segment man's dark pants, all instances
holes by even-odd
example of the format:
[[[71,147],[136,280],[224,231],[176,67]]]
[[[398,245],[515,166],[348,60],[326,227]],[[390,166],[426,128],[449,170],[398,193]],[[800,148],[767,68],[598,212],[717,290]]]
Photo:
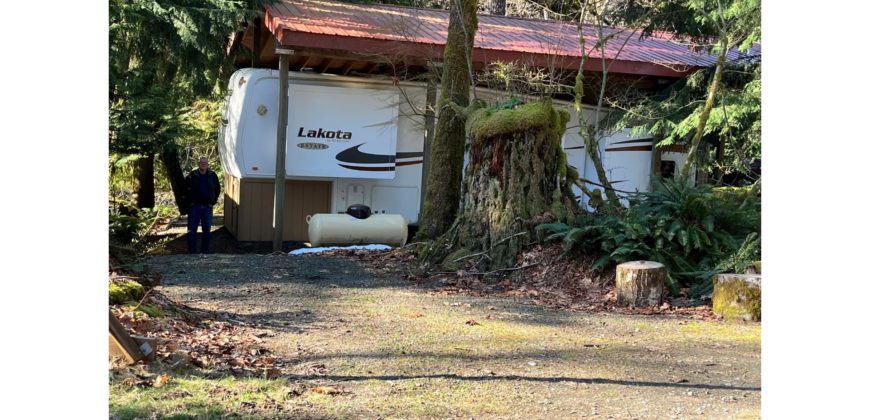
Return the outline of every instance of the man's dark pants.
[[[199,225],[202,224],[202,253],[208,253],[210,237],[210,231],[213,217],[212,206],[208,205],[201,205],[197,204],[192,206],[188,216],[188,252],[192,254],[196,253],[196,232]]]

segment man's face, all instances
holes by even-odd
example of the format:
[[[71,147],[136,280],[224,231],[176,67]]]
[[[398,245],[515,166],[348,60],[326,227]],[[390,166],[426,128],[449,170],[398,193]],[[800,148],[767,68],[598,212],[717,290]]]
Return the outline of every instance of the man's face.
[[[208,161],[205,159],[200,159],[198,163],[198,167],[200,171],[206,171],[208,168]]]

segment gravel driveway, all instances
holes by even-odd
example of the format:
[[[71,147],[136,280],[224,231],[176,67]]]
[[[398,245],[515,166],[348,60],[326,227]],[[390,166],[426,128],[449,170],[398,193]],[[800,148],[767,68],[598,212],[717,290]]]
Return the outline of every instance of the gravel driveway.
[[[332,257],[241,254],[216,254],[204,256],[170,255],[151,258],[147,265],[165,275],[160,291],[193,307],[230,313],[238,319],[275,332],[264,344],[272,351],[297,362],[289,382],[331,385],[343,391],[336,395],[313,393],[286,396],[284,403],[296,406],[295,416],[337,418],[450,418],[756,418],[760,416],[760,324],[730,324],[660,316],[636,316],[551,310],[518,299],[439,294],[435,289],[364,271],[356,262]]]

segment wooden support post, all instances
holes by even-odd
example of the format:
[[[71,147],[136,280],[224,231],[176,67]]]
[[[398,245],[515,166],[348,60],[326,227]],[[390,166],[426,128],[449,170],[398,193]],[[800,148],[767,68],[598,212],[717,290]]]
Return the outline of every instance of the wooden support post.
[[[346,76],[352,69],[354,65],[354,61],[350,61],[348,65],[342,70],[342,74]]]
[[[326,61],[323,67],[320,71],[322,73],[326,73],[330,67],[334,60],[332,59],[326,59]]]
[[[633,261],[617,265],[616,274],[617,304],[625,306],[630,305],[637,307],[658,306],[662,304],[664,293],[664,283],[666,272],[663,264],[650,261]]]
[[[303,63],[300,67],[299,71],[303,71],[308,65],[310,62],[312,58],[310,55],[306,57]]]
[[[718,274],[714,280],[713,303],[713,312],[718,315],[722,315],[727,320],[761,321],[761,274]]]
[[[288,99],[289,77],[288,73],[289,57],[294,51],[278,47],[275,52],[279,55],[279,100],[277,134],[276,156],[273,215],[273,251],[281,251],[283,242],[284,210],[284,192],[286,173],[286,141],[288,117]]]
[[[380,64],[372,62],[361,71],[361,73],[368,74],[369,74]]]

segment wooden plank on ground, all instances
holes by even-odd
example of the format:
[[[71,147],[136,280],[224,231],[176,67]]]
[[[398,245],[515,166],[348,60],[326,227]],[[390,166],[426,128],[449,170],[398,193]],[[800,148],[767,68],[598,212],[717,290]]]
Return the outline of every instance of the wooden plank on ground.
[[[130,363],[134,363],[144,358],[144,356],[140,350],[138,345],[134,339],[129,335],[118,319],[114,316],[110,309],[109,314],[110,352],[112,351],[113,345],[113,339],[115,344],[120,350],[126,360]]]

